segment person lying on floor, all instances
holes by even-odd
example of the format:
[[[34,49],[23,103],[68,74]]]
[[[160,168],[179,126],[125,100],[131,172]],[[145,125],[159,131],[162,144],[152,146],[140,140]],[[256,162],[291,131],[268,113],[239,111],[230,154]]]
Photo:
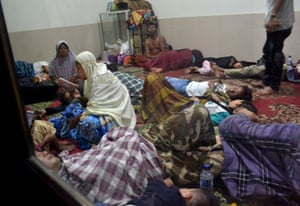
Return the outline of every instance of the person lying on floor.
[[[255,65],[256,65],[256,62],[252,62],[240,60],[236,60],[238,59],[234,56],[226,56],[222,57],[204,57],[202,61],[203,63],[205,60],[215,64],[220,67],[226,69],[237,68],[241,68],[246,66]]]
[[[39,115],[40,119],[46,119],[50,116],[54,114],[57,114],[64,111],[69,104],[75,103],[79,102],[83,107],[86,107],[86,104],[88,100],[84,97],[83,97],[78,89],[71,90],[60,88],[59,88],[57,92],[57,99],[58,101],[56,105],[51,105],[40,111],[39,110]]]
[[[201,171],[200,165],[204,162],[209,162],[213,164],[213,170],[217,175],[220,171],[223,157],[223,152],[219,149],[220,140],[215,134],[207,109],[201,105],[192,104],[170,115],[164,121],[159,124],[153,124],[144,130],[138,131],[127,128],[115,127],[108,131],[102,138],[99,144],[94,146],[90,149],[82,152],[70,155],[66,150],[58,154],[62,159],[63,168],[66,169],[69,176],[65,177],[63,172],[58,173],[80,188],[88,188],[90,189],[82,191],[93,202],[99,202],[108,203],[113,205],[115,201],[129,201],[128,198],[134,198],[139,196],[145,187],[144,183],[149,180],[146,178],[155,179],[149,172],[154,171],[159,171],[158,179],[170,177],[174,184],[184,188],[188,185],[198,186],[199,175]],[[122,175],[128,177],[128,174],[135,174],[130,176],[131,180],[121,178],[121,184],[115,175],[114,181],[110,181],[113,174],[105,170],[111,168],[112,164],[116,164],[114,172],[122,171]],[[39,158],[52,159],[55,158],[47,153],[37,153]],[[128,161],[132,159],[131,155],[135,156],[134,160],[139,160],[138,165],[132,165],[128,166]],[[89,170],[85,171],[86,164],[90,164]],[[138,172],[141,176],[136,176],[138,168],[143,170]],[[151,146],[150,141],[155,145],[155,149]],[[53,169],[57,169],[61,167],[57,165]],[[120,188],[120,184],[126,186]],[[139,187],[141,181],[143,186]],[[159,156],[159,163],[156,161]],[[148,141],[143,141],[144,137]],[[119,156],[115,160],[115,155]],[[90,186],[85,187],[85,183]],[[159,165],[160,170],[156,169]],[[120,161],[126,164],[120,164]],[[79,174],[85,174],[83,177]],[[110,178],[106,177],[110,174]],[[124,155],[122,151],[126,152]]]
[[[208,160],[204,157],[191,159],[197,154],[197,147],[190,151],[191,155],[185,151],[192,149],[198,141],[204,137],[198,133],[195,135],[183,135],[191,141],[181,141],[180,131],[185,125],[178,126],[184,118],[172,118],[167,125],[160,124],[151,127],[147,136],[139,137],[137,131],[127,128],[114,128],[104,136],[100,144],[87,151],[73,155],[67,155],[67,151],[60,154],[61,160],[54,161],[56,158],[47,153],[37,153],[37,157],[43,161],[52,159],[55,166],[47,164],[50,168],[55,169],[62,175],[62,171],[67,169],[70,178],[74,178],[85,169],[80,164],[89,164],[94,167],[89,176],[94,178],[81,179],[87,175],[79,176],[81,181],[77,188],[86,188],[83,184],[89,184],[89,190],[81,190],[93,202],[98,201],[109,204],[114,200],[116,194],[123,195],[118,201],[127,202],[142,195],[145,190],[146,186],[134,195],[128,194],[136,189],[128,190],[137,180],[152,182],[144,176],[157,174],[156,178],[151,175],[152,180],[157,179],[162,181],[165,177],[162,168],[169,174],[173,170],[172,181],[181,179],[181,183],[189,182],[194,184],[198,184],[198,177],[191,181],[187,181],[191,176],[186,173],[192,169],[181,171],[180,163],[188,167],[194,165],[198,175],[202,161]],[[216,147],[212,147],[211,152],[219,152],[219,159],[223,155],[224,161],[219,161],[219,171],[214,170],[217,178],[219,173],[221,179],[228,191],[229,195],[241,203],[262,203],[266,205],[298,205],[300,194],[299,188],[300,184],[297,174],[300,172],[296,162],[300,160],[297,152],[300,148],[300,126],[292,123],[282,124],[277,123],[269,124],[261,124],[253,122],[245,115],[235,114],[223,120],[219,127],[222,147],[215,151]],[[121,150],[116,150],[121,144],[127,152],[121,155],[122,159],[130,158],[130,154],[141,160],[137,165],[128,167],[124,164],[119,164],[120,158],[114,159],[106,158],[100,158],[101,154],[107,154],[111,152],[120,154]],[[121,168],[122,174],[133,180],[121,184],[127,186],[121,187],[115,176],[106,177],[104,170],[113,164],[116,164],[116,172]],[[140,176],[126,176],[137,168],[146,168],[139,172]],[[195,125],[201,122],[205,124],[201,128],[207,129],[205,122],[209,123],[209,119],[205,118],[193,126],[202,130]],[[127,145],[137,145],[136,150],[148,149],[146,153],[139,151],[131,152],[133,148]],[[189,117],[187,122],[193,122],[189,113],[180,113],[182,117]],[[154,143],[155,149],[148,140],[144,142],[143,138],[151,139]],[[144,161],[148,162],[143,167],[139,166]],[[157,132],[163,130],[168,132],[164,134]],[[148,161],[143,158],[154,157]],[[97,154],[99,158],[90,157]],[[143,154],[149,154],[145,157],[139,156]],[[128,141],[125,149],[124,141]],[[115,181],[111,181],[111,177],[115,177]],[[131,144],[136,141],[140,142],[137,144]],[[160,160],[165,167],[161,167]],[[193,159],[196,164],[191,164]],[[195,109],[200,105],[194,105]],[[193,131],[189,128],[189,134]],[[157,159],[155,150],[159,156]],[[92,164],[95,160],[98,164]],[[187,174],[176,176],[175,174]],[[215,160],[214,166],[218,165]],[[156,166],[161,169],[155,170]],[[172,129],[167,128],[172,125]],[[181,155],[182,151],[186,155]],[[149,166],[149,162],[154,163]],[[75,180],[70,183],[75,184]],[[242,188],[250,188],[246,190]],[[115,193],[116,189],[119,193]]]
[[[237,112],[221,121],[219,127],[220,141],[224,150],[219,150],[218,144],[207,147],[209,148],[201,147],[197,148],[202,151],[210,151],[206,155],[210,157],[209,161],[215,160],[213,169],[216,179],[220,178],[230,196],[238,202],[251,203],[261,202],[265,205],[297,205],[300,198],[300,181],[297,175],[300,172],[297,166],[300,159],[300,155],[296,154],[300,152],[300,126],[297,124],[280,124],[276,123],[270,124],[262,124],[252,121],[248,115],[256,115],[252,113],[238,114],[242,110],[247,111],[246,107],[239,107],[234,110]],[[186,130],[187,125],[193,124],[193,116],[188,112],[186,108],[179,116],[178,112],[174,114],[158,126],[147,128],[139,132],[139,134],[154,144],[161,159],[167,173],[177,185],[199,182],[197,175],[200,172],[195,168],[200,165],[196,160],[197,153],[190,146],[194,144],[186,133],[191,134],[194,130],[190,127]],[[201,127],[207,129],[209,121],[202,110]],[[221,161],[223,152],[224,162]],[[209,131],[204,131],[205,135]],[[198,156],[198,161],[202,159]],[[198,137],[206,137],[201,135]]]
[[[202,66],[202,62],[203,55],[201,51],[196,49],[192,49],[184,48],[185,49],[172,50],[168,50],[161,52],[157,55],[146,61],[143,66],[146,71],[152,71],[154,67],[155,68],[160,68],[164,69],[160,72],[163,72],[180,69],[193,66],[201,67]]]
[[[45,151],[50,152],[54,154],[56,154],[64,150],[72,151],[75,150],[75,144],[69,141],[59,141],[59,140],[56,135],[56,129],[52,123],[46,120],[34,119],[30,129],[31,129],[31,136],[33,140],[34,146],[36,151]]]
[[[213,75],[219,78],[253,78],[257,79],[261,78],[265,69],[265,65],[252,65],[234,68],[227,69],[219,66],[213,63],[207,62],[209,61],[204,61],[203,66],[201,67],[193,67],[189,69],[187,73],[198,73],[206,76]],[[161,69],[156,67],[155,71],[160,71]]]
[[[180,87],[174,87],[166,80],[169,78],[165,78],[163,74],[154,72],[146,76],[146,77],[143,89],[143,93],[141,103],[141,116],[144,122],[148,123],[151,122],[161,122],[165,120],[170,115],[179,111],[193,104],[197,104],[199,103],[205,106],[208,110],[210,114],[211,120],[216,127],[222,119],[230,115],[233,111],[233,109],[240,105],[244,102],[249,105],[252,105],[251,109],[254,113],[258,113],[256,109],[250,101],[246,101],[241,99],[238,99],[231,101],[230,97],[224,93],[218,93],[214,94],[210,93],[206,93],[202,94],[202,98],[188,97],[183,95],[175,89]],[[185,78],[181,80],[186,81]]]
[[[127,127],[115,127],[105,134],[99,144],[94,146],[90,149],[79,153],[71,154],[67,151],[63,151],[57,156],[47,152],[36,152],[37,157],[45,166],[54,171],[64,180],[68,182],[77,189],[93,203],[101,203],[112,206],[120,205],[124,205],[129,202],[137,204],[144,203],[145,198],[142,194],[153,193],[152,188],[161,189],[165,189],[159,194],[165,198],[160,200],[156,195],[154,201],[162,205],[166,205],[172,203],[171,205],[176,206],[191,205],[188,203],[199,202],[197,205],[204,203],[204,205],[210,205],[210,198],[205,196],[205,192],[198,188],[188,188],[180,189],[174,185],[170,185],[171,181],[165,176],[159,157],[153,144],[140,137],[136,131]],[[162,182],[166,179],[167,186]]]
[[[224,101],[225,99],[227,103],[231,100],[237,99],[241,99],[249,101],[252,101],[252,92],[248,86],[238,86],[233,84],[225,83],[220,83],[220,81],[204,81],[200,82],[181,78],[164,76],[158,72],[152,72],[146,76],[153,76],[150,78],[157,78],[156,82],[157,81],[163,81],[167,80],[173,87],[176,91],[185,96],[191,97],[195,96],[196,97],[201,97],[210,96],[214,93],[218,93],[219,95],[224,96]],[[113,72],[122,82],[127,88],[132,95],[133,93],[135,97],[141,97],[142,95],[143,86],[145,81],[141,79],[125,73],[123,72]],[[217,97],[215,101],[219,101]]]
[[[49,66],[48,62],[44,61],[39,61],[31,63],[31,62],[22,61],[18,60],[19,61],[15,61],[15,65],[16,73],[17,77],[20,78],[27,77],[36,78],[34,81],[40,82],[44,80],[50,80],[49,73]]]
[[[232,115],[221,122],[219,126],[219,132],[221,137],[224,153],[224,161],[220,176],[226,188],[229,195],[238,201],[245,202],[251,205],[251,203],[262,203],[262,205],[298,205],[300,201],[300,178],[299,180],[300,169],[299,165],[300,159],[300,126],[292,123],[279,124],[281,123],[262,124],[251,121],[247,116],[241,115]]]
[[[176,206],[218,206],[220,205],[216,197],[213,196],[213,194],[197,188],[179,188],[175,186],[169,178],[162,181],[157,180],[149,182],[147,186],[142,195],[130,201],[125,205],[130,206]]]
[[[218,94],[224,96],[224,98],[231,99],[231,100],[238,99],[243,99],[248,101],[252,101],[252,92],[250,88],[246,85],[241,85],[243,86],[228,83],[224,83],[223,84],[221,80],[217,80],[201,81],[201,82],[189,80],[190,79],[185,79],[174,77],[165,77],[166,79],[175,89],[177,91],[183,95],[189,97],[203,97],[206,95],[210,95]],[[217,98],[216,101],[218,101]]]

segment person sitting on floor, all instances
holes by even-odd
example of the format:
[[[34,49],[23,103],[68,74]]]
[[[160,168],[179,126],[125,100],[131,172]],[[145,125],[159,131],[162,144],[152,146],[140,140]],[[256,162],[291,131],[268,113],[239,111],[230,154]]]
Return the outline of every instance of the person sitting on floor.
[[[166,39],[163,35],[159,34],[157,28],[158,28],[158,24],[154,22],[150,21],[151,22],[147,23],[147,38],[146,38],[144,46],[145,46],[145,55],[148,59],[152,59],[154,57],[167,50],[168,50],[167,45]]]
[[[85,80],[84,83],[83,97],[87,99],[86,107],[79,103],[69,104],[63,112],[61,112],[62,116],[50,118],[49,120],[53,123],[57,131],[57,136],[64,138],[71,138],[76,141],[81,150],[90,148],[92,144],[98,144],[102,136],[110,129],[116,126],[127,126],[131,128],[134,128],[136,124],[136,116],[127,88],[109,71],[104,63],[96,63],[95,55],[88,51],[84,51],[76,56],[76,65],[78,69],[78,75],[81,79]]]
[[[83,82],[77,75],[77,71],[76,67],[75,62],[76,55],[75,54],[72,50],[69,44],[66,40],[60,40],[56,43],[55,48],[56,52],[54,57],[53,58],[50,62],[49,67],[49,75],[51,79],[55,82],[57,82],[60,84],[58,81],[59,78],[62,78],[78,85],[80,91],[82,92]]]

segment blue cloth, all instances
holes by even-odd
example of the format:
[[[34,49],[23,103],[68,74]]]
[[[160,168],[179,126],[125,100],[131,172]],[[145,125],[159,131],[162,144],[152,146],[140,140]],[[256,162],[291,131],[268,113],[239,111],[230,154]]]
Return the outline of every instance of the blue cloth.
[[[179,78],[173,77],[166,77],[166,79],[172,86],[176,91],[185,96],[188,96],[186,92],[186,88],[187,86],[191,81],[191,80]]]
[[[93,144],[98,144],[104,134],[105,134],[112,128],[118,125],[116,121],[110,116],[106,115],[89,115],[83,119],[79,121],[75,128],[70,129],[69,125],[73,118],[74,118],[81,114],[85,111],[82,107],[80,103],[72,103],[66,107],[66,109],[62,112],[60,117],[54,117],[49,119],[53,124],[56,129],[56,136],[62,138],[70,138],[76,142],[79,149],[84,150],[89,149]]]
[[[218,126],[222,120],[231,115],[230,114],[229,112],[218,112],[220,113],[210,114],[210,118],[214,126]]]
[[[16,74],[18,78],[30,77],[34,77],[35,76],[34,67],[33,69],[33,65],[34,64],[23,61],[15,61],[15,64]]]

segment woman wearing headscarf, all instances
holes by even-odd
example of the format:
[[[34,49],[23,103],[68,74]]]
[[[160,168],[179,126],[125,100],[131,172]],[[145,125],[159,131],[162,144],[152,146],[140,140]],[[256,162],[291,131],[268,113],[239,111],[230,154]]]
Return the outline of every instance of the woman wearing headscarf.
[[[76,77],[77,71],[75,64],[75,60],[76,56],[71,49],[67,41],[63,40],[61,40],[56,43],[56,53],[55,57],[51,60],[49,67],[49,74],[52,79],[52,80],[56,81],[60,77],[70,81],[75,82],[78,78]]]
[[[79,89],[80,92],[82,92],[83,82],[77,75],[77,70],[75,64],[75,60],[76,56],[70,47],[69,43],[65,40],[61,40],[56,43],[55,50],[56,48],[56,53],[55,57],[51,60],[49,67],[49,75],[53,81],[57,83],[63,90],[74,91],[74,89]],[[62,78],[71,82],[76,84],[74,86],[70,86],[70,85],[65,83],[65,81],[60,81],[59,78]]]
[[[106,64],[102,63],[97,63],[94,54],[88,51],[84,51],[76,56],[76,66],[78,70],[78,77],[84,81],[83,95],[88,101],[85,109],[79,103],[71,104],[66,108],[59,120],[55,118],[51,120],[54,124],[58,132],[57,136],[66,138],[70,137],[76,141],[80,149],[86,149],[90,148],[92,144],[98,144],[102,136],[113,127],[117,126],[134,128],[136,124],[136,115],[132,105],[129,93],[127,89],[118,78],[114,76],[112,72],[107,69]]]

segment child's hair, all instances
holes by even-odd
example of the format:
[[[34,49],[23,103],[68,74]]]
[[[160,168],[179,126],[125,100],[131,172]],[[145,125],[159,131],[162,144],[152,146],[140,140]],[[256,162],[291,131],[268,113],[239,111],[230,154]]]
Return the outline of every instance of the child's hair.
[[[252,95],[252,91],[248,86],[244,85],[240,86],[242,87],[243,91],[241,94],[236,96],[237,97],[232,98],[232,100],[237,99],[242,99],[248,101],[252,101],[253,96]]]
[[[243,100],[242,104],[238,107],[242,107],[245,108],[254,113],[257,114],[257,109],[253,104],[251,101]]]
[[[58,94],[58,98],[61,103],[65,105],[68,105],[69,103],[66,97],[66,93],[70,93],[68,91],[64,90],[63,91],[59,91]]]
[[[192,189],[193,197],[188,201],[187,206],[218,206],[220,205],[218,200],[214,195],[214,194],[208,191],[200,189]]]

